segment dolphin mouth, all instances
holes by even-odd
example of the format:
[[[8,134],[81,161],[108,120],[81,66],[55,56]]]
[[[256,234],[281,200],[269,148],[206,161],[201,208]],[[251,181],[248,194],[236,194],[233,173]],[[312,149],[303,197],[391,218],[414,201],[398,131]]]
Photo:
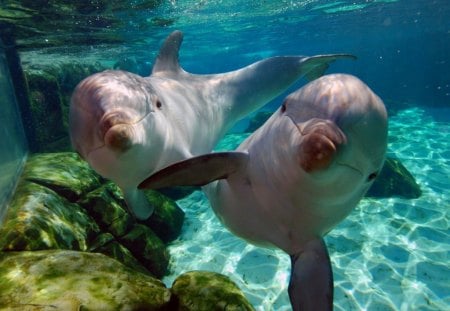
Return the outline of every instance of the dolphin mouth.
[[[364,176],[363,172],[361,170],[354,166],[349,164],[337,161],[336,164],[340,166],[343,166],[352,170],[356,172],[362,176]]]
[[[301,135],[302,134],[303,134],[301,129],[297,123],[295,121],[290,115],[286,115],[286,117],[290,118],[289,119],[297,129]]]

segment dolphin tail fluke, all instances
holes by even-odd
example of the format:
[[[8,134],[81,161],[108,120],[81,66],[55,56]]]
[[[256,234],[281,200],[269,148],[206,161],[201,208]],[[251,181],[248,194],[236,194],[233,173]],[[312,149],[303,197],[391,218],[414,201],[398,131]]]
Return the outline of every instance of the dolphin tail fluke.
[[[333,309],[333,278],[331,265],[329,255],[325,243],[320,237],[307,243],[304,249],[300,252],[291,256],[291,277],[288,290],[292,307],[294,311],[306,311],[315,310],[319,311],[326,310],[328,311]]]
[[[124,198],[126,202],[129,212],[135,217],[139,220],[145,220],[149,218],[154,212],[154,208],[147,199],[144,192],[142,190],[134,189],[129,189],[127,190],[123,190]]]
[[[308,81],[312,81],[324,75],[330,64],[335,61],[339,59],[346,59],[344,58],[355,60],[358,58],[354,55],[348,54],[330,54],[328,55],[319,55],[306,58],[306,59],[302,60],[303,64],[303,69],[306,73],[305,72],[305,76]]]
[[[174,31],[168,36],[161,47],[158,55],[152,70],[152,74],[155,74],[159,72],[173,72],[178,73],[181,69],[179,63],[179,49],[183,40],[183,36],[182,32],[178,31]]]

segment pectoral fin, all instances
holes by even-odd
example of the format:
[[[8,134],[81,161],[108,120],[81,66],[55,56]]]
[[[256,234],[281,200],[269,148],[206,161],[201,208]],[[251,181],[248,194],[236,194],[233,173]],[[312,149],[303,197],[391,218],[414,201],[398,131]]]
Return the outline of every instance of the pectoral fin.
[[[248,157],[248,153],[238,152],[221,152],[219,153],[213,153],[199,156],[175,163],[157,172],[145,180],[139,185],[138,189],[157,189],[165,187],[182,186],[203,186],[215,180],[227,178],[231,174],[246,166]]]
[[[291,277],[288,290],[292,307],[294,311],[307,311],[312,310],[317,311],[333,309],[333,278],[331,265],[329,255],[325,243],[320,237],[309,242],[302,251],[291,256]]]
[[[147,199],[143,191],[135,188],[133,189],[129,189],[123,190],[124,198],[126,202],[129,212],[139,220],[145,220],[149,218],[154,212],[154,208]]]

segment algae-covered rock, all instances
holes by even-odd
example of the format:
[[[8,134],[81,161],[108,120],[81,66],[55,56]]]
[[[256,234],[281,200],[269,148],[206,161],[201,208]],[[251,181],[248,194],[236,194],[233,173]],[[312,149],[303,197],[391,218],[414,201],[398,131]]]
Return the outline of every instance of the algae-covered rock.
[[[421,197],[422,191],[412,175],[402,164],[399,159],[387,158],[379,175],[365,196],[374,197],[390,197],[397,196],[412,199]]]
[[[98,64],[86,64],[74,62],[72,63],[56,63],[51,65],[28,68],[24,71],[27,83],[29,100],[30,120],[26,120],[30,125],[29,131],[33,131],[33,141],[30,142],[30,148],[32,152],[70,151],[70,141],[68,138],[68,123],[70,96],[74,88],[81,80],[94,73],[106,69]]]
[[[82,160],[76,153],[70,152],[63,152],[61,153],[51,153],[37,154],[30,157],[27,162],[22,175],[23,179],[48,187],[67,199],[72,202],[77,201],[83,194],[101,186],[101,177],[94,172],[85,161]]]
[[[34,144],[30,144],[31,151],[37,151],[47,144],[67,135],[67,132],[61,121],[63,119],[63,115],[61,107],[61,95],[58,82],[55,77],[50,74],[44,72],[26,73],[26,78],[29,90],[29,97],[31,116],[31,122],[34,132],[34,136],[35,140]]]
[[[126,204],[116,185],[110,182],[109,182],[89,193],[79,202],[97,222],[102,229],[111,233],[116,237],[124,236],[131,228],[134,223],[134,221],[132,217],[125,208]]]
[[[169,257],[165,244],[160,237],[166,242],[176,238],[180,232],[185,215],[175,202],[157,192],[149,191],[148,196],[149,202],[155,206],[155,213],[146,223],[138,224],[128,211],[121,191],[114,183],[106,181],[98,175],[75,153],[52,153],[33,155],[27,163],[19,185],[5,217],[3,225],[0,230],[0,250],[17,251],[22,250],[67,249],[100,252],[118,260],[128,266],[145,273],[161,277],[167,272]]]
[[[131,253],[127,248],[115,240],[114,236],[109,233],[104,233],[99,236],[95,241],[89,250],[91,252],[96,252],[104,254],[108,256],[117,260],[126,266],[145,274],[152,275],[151,272],[146,269]]]
[[[147,190],[145,194],[151,205],[155,206],[155,211],[149,219],[143,222],[147,225],[160,237],[163,242],[167,243],[177,238],[180,234],[184,218],[184,213],[180,207],[171,199],[157,191]]]
[[[163,242],[159,238],[151,229],[144,225],[138,224],[133,227],[126,235],[119,240],[124,246],[128,248],[133,255],[154,275],[159,278],[165,275],[167,271],[169,262],[169,254]]]
[[[234,282],[227,277],[218,273],[202,271],[193,271],[180,275],[174,282],[172,286],[172,293],[175,297],[172,298],[174,310],[192,311],[201,310],[254,310],[254,309]]]
[[[101,254],[59,250],[50,251],[16,252],[0,252],[0,309],[25,310],[165,310],[170,300],[171,294],[161,281],[128,268],[117,261]]]
[[[80,250],[87,250],[90,242],[99,232],[98,226],[84,210],[76,204],[71,203],[50,189],[34,183],[22,180],[19,185],[10,203],[3,223],[0,229],[0,250],[9,251],[51,249],[54,248]]]

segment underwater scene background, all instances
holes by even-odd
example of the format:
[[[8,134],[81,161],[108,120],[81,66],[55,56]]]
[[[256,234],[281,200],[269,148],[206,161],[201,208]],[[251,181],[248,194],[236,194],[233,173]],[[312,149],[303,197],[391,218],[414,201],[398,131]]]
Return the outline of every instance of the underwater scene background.
[[[0,151],[2,176],[0,180],[1,219],[6,214],[0,235],[1,256],[0,273],[13,271],[6,264],[6,251],[66,249],[99,252],[117,255],[123,245],[140,262],[158,266],[149,270],[170,288],[179,275],[192,270],[205,270],[221,273],[235,282],[256,310],[291,310],[287,290],[290,268],[289,256],[280,251],[257,248],[232,235],[214,215],[204,194],[199,189],[173,202],[184,212],[184,221],[173,221],[174,233],[167,237],[170,230],[159,223],[134,225],[127,215],[117,228],[103,219],[93,192],[103,189],[121,205],[115,187],[98,177],[79,175],[81,190],[68,191],[65,182],[49,187],[69,199],[71,206],[87,207],[88,215],[80,209],[76,218],[61,216],[62,221],[56,222],[53,213],[51,227],[41,226],[47,235],[43,242],[37,243],[44,235],[17,230],[32,241],[25,241],[8,232],[7,201],[27,155],[23,134],[17,129],[23,126],[32,161],[38,152],[48,170],[70,170],[46,157],[51,152],[72,152],[67,133],[68,102],[75,85],[89,74],[109,68],[121,69],[148,76],[162,40],[173,30],[183,30],[184,42],[180,51],[180,63],[186,71],[199,74],[231,71],[267,57],[279,55],[310,55],[332,53],[352,53],[359,59],[333,63],[327,71],[353,74],[365,82],[383,99],[389,114],[388,158],[400,161],[414,179],[415,194],[405,194],[409,190],[394,189],[387,195],[367,196],[349,216],[326,236],[334,274],[336,310],[450,310],[449,227],[450,189],[450,4],[447,0],[301,1],[166,1],[160,0],[110,1],[0,0],[0,25],[2,58],[0,82],[2,115]],[[258,112],[239,122],[219,144],[215,150],[232,150],[255,129],[254,123],[261,124],[265,114],[277,109],[286,95],[307,82],[302,80]],[[148,225],[163,241],[157,246],[167,252],[154,260],[133,247],[132,238],[150,236],[143,225]],[[26,165],[17,191],[28,195],[38,189],[24,190],[21,183],[24,179],[48,187],[48,176]],[[84,172],[87,168],[70,155],[63,162]],[[11,108],[11,84],[16,88],[18,110]],[[8,306],[13,297],[5,295],[0,301],[0,307]],[[21,68],[14,61],[11,50],[15,47],[20,58]],[[29,106],[24,106],[19,94],[28,93]],[[1,283],[0,290],[10,290],[10,283]],[[66,240],[74,232],[71,242],[60,242],[59,234]],[[116,242],[114,250],[104,247]],[[16,77],[23,68],[23,80]],[[136,268],[133,258],[127,264]],[[9,64],[10,81],[5,73]],[[14,196],[10,202],[21,201]]]

